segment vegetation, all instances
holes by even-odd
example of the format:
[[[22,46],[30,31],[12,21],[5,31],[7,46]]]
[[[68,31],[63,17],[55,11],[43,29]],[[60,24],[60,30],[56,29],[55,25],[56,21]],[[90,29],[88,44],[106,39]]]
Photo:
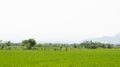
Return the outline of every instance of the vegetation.
[[[3,44],[1,40],[0,43],[0,49],[12,49],[9,47],[13,44],[9,41],[4,43]]]
[[[113,44],[110,44],[106,43],[108,44],[98,42],[86,41],[80,44],[86,48],[96,49],[97,48],[113,48]]]
[[[12,49],[11,45],[12,46],[18,46],[16,45],[21,46],[21,49],[30,50],[36,50],[34,49],[39,50],[47,50],[51,49],[55,51],[59,50],[63,50],[63,49],[67,51],[71,48],[82,49],[80,48],[94,49],[101,48],[105,48],[103,49],[108,48],[109,49],[114,48],[114,45],[112,44],[107,43],[95,42],[89,41],[85,41],[81,43],[67,44],[52,43],[43,43],[45,44],[36,43],[35,39],[30,38],[30,39],[23,40],[21,43],[16,44],[9,42],[11,41],[5,42],[0,41],[0,49]]]
[[[0,41],[0,67],[34,67],[120,67],[120,49],[117,49],[115,45],[114,47],[114,44],[105,43],[89,41],[85,41],[81,43],[68,44],[50,43],[36,43],[35,39],[30,38],[30,39],[23,40],[21,43],[12,43],[9,41],[6,42]]]
[[[30,39],[26,40],[23,40],[21,45],[26,47],[26,49],[32,49],[33,46],[35,46],[36,42],[34,39]]]
[[[79,50],[75,49],[72,49],[66,52],[65,50],[61,51],[46,50],[46,51],[36,50],[32,51],[34,50],[0,50],[0,67],[9,67],[7,66],[12,67],[120,67],[120,49],[83,49]]]

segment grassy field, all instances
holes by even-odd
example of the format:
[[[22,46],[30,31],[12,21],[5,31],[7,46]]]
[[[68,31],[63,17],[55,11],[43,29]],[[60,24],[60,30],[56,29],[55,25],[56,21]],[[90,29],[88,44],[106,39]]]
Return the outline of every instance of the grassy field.
[[[0,67],[120,67],[120,49],[80,49],[82,50],[77,50],[61,51],[41,51],[33,50],[35,51],[29,50],[0,50]]]

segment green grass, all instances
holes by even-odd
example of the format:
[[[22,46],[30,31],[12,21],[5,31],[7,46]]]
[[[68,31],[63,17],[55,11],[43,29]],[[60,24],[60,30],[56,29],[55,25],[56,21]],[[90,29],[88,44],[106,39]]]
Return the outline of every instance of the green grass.
[[[70,50],[66,52],[67,51],[41,51],[33,50],[35,51],[29,50],[0,50],[0,67],[120,67],[120,49],[92,49],[94,50],[90,49],[82,49],[80,50]]]

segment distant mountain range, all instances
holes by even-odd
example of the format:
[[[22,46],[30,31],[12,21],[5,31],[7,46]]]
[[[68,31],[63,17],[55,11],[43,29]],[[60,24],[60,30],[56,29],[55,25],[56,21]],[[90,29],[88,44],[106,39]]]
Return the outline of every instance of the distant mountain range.
[[[120,44],[120,34],[117,34],[117,35],[109,37],[110,36],[106,36],[99,38],[91,39],[92,41],[97,42],[109,43],[114,44]]]

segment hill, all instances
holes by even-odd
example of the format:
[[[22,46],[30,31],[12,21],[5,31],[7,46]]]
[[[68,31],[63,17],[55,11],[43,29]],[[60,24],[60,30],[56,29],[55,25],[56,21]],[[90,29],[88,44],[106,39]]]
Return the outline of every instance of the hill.
[[[114,36],[105,36],[100,38],[90,39],[95,42],[97,41],[98,42],[109,43],[116,44],[120,44],[120,34],[118,34]]]

